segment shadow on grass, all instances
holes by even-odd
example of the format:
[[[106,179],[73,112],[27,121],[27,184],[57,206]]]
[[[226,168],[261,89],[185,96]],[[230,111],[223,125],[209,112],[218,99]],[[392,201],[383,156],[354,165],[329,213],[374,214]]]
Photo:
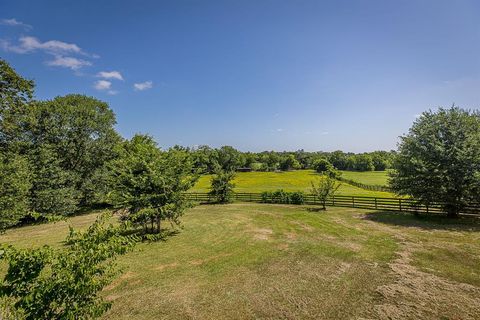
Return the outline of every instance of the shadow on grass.
[[[413,227],[429,230],[431,230],[465,231],[480,232],[480,216],[461,216],[457,218],[448,218],[442,215],[424,214],[418,214],[387,211],[376,211],[374,212],[370,212],[365,215],[365,219],[381,223],[398,226],[409,227]]]
[[[316,207],[314,208],[310,207],[306,207],[306,211],[311,212],[326,212],[327,210],[320,207]]]

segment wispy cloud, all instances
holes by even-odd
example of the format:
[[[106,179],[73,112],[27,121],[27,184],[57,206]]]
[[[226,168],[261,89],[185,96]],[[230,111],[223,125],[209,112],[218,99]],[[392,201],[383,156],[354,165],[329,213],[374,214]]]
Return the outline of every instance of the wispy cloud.
[[[112,83],[110,81],[104,80],[99,80],[94,83],[94,88],[101,91],[108,90],[111,88]]]
[[[25,29],[26,30],[31,30],[33,27],[30,25],[17,20],[14,18],[10,18],[12,19],[1,19],[0,21],[0,25],[10,26],[15,27],[21,27]]]
[[[13,52],[20,54],[26,54],[38,51],[43,52],[54,57],[53,59],[45,62],[48,66],[62,67],[69,68],[73,70],[77,70],[83,67],[93,65],[90,61],[71,56],[73,55],[92,56],[85,52],[76,44],[55,40],[51,40],[44,42],[41,41],[37,38],[30,36],[21,36],[17,44],[13,44],[6,40],[0,38],[0,46],[3,50]]]
[[[124,80],[123,77],[120,72],[116,71],[108,71],[110,72],[104,71],[100,71],[96,76],[101,78],[110,79]]]
[[[54,40],[43,42],[36,38],[31,36],[24,36],[20,37],[17,45],[14,45],[4,39],[3,43],[3,47],[5,50],[21,54],[29,53],[38,50],[44,51],[48,53],[55,54],[60,54],[73,53],[78,54],[87,55],[78,45],[71,43],[67,43],[62,41]]]
[[[73,70],[77,70],[81,68],[81,67],[88,66],[92,65],[92,63],[88,61],[80,59],[73,57],[66,56],[56,55],[54,59],[45,62],[47,65],[52,66],[69,68]]]
[[[134,85],[134,89],[137,91],[143,91],[149,89],[151,89],[153,86],[153,82],[151,81],[144,81],[146,82],[139,83],[135,83]]]

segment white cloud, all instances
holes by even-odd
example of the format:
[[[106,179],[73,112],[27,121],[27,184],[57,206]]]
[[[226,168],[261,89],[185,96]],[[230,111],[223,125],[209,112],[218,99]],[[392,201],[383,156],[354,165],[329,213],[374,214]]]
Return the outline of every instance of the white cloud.
[[[22,27],[27,30],[31,30],[33,27],[30,25],[24,23],[15,19],[16,18],[13,18],[9,19],[1,19],[0,21],[0,25],[3,25],[17,27]]]
[[[327,135],[330,133],[328,131],[325,131],[321,132],[321,135]]]
[[[91,62],[84,60],[72,57],[57,55],[56,55],[54,59],[55,60],[46,61],[46,65],[53,66],[69,68],[73,70],[77,70],[82,67],[85,66],[90,66]]]
[[[120,72],[116,71],[112,71],[108,72],[106,71],[101,71],[103,72],[99,72],[96,76],[101,78],[110,79],[124,80],[123,77]]]
[[[44,63],[50,66],[69,68],[73,70],[77,70],[83,67],[92,65],[93,64],[89,61],[71,56],[76,55],[91,56],[86,53],[77,45],[73,43],[68,43],[56,40],[52,40],[43,42],[34,37],[28,36],[24,36],[19,38],[18,44],[14,45],[8,41],[0,38],[0,46],[3,50],[23,54],[31,53],[36,51],[40,51],[52,56],[53,56],[53,60],[49,60]]]
[[[14,52],[22,54],[25,53],[29,53],[37,50],[41,50],[51,54],[70,53],[74,53],[86,55],[81,49],[78,45],[72,43],[68,43],[56,40],[52,40],[43,42],[34,37],[28,36],[24,36],[19,38],[19,45],[12,45],[7,41],[3,41],[3,46],[5,50]]]
[[[134,85],[134,89],[137,91],[141,91],[149,89],[151,89],[153,85],[153,82],[151,81],[144,81],[146,82],[139,83],[135,83]]]
[[[101,91],[105,90],[109,90],[111,87],[112,82],[105,80],[99,80],[95,82],[94,87],[96,89]]]
[[[114,90],[109,90],[107,93],[110,95],[114,95],[118,94],[118,91]]]

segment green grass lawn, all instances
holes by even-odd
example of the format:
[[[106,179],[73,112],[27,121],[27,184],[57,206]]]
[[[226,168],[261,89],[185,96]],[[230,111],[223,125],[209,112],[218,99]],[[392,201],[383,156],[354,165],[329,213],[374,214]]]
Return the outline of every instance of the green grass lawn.
[[[238,172],[234,181],[236,185],[235,192],[255,192],[272,191],[280,189],[287,191],[300,191],[309,192],[311,185],[311,181],[314,181],[320,177],[314,170],[296,170],[298,171],[280,172]],[[367,190],[350,185],[346,183],[342,183],[342,185],[338,191],[339,195],[388,197],[392,197],[393,193]],[[209,175],[200,176],[199,182],[190,190],[193,192],[209,192],[211,176]]]
[[[388,185],[388,171],[369,171],[365,172],[347,171],[341,171],[343,178],[356,181],[357,182],[369,185],[373,185],[386,186]]]
[[[326,212],[316,211],[315,207],[236,203],[229,205],[204,205],[190,209],[183,218],[184,224],[181,232],[163,242],[139,244],[135,250],[120,258],[117,263],[123,272],[103,293],[106,299],[113,301],[113,306],[103,319],[347,319],[476,319],[480,313],[480,224],[462,219],[453,221],[439,218],[415,218],[414,216],[348,208],[329,208]],[[26,247],[50,244],[61,247],[68,230],[66,222],[11,229],[0,237],[0,241]],[[84,228],[95,220],[95,213],[71,218],[68,222],[77,227]]]

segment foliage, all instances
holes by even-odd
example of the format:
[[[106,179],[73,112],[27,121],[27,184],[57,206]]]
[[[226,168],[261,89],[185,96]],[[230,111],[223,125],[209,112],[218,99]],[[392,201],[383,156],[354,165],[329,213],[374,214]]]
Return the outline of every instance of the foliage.
[[[31,173],[28,161],[23,157],[11,152],[0,154],[0,231],[17,224],[25,215],[29,213],[29,209],[28,194],[31,187]]]
[[[261,194],[263,204],[264,203],[268,203],[289,204],[296,204],[300,205],[305,203],[305,195],[302,191],[291,192],[287,192],[281,189],[271,192],[266,191]]]
[[[176,225],[180,224],[180,219],[189,203],[182,194],[194,185],[196,177],[192,172],[192,164],[189,155],[182,150],[172,149],[167,152],[161,151],[150,136],[142,135],[136,135],[130,140],[122,143],[117,150],[119,157],[109,163],[110,174],[111,190],[108,197],[111,204],[117,209],[121,209],[125,214],[124,218],[137,225],[142,225],[145,231],[161,232],[161,221],[166,220]]]
[[[1,165],[4,170],[18,168],[18,174],[0,173],[0,183],[13,183],[9,189],[0,194],[0,203],[4,203],[0,219],[9,211],[11,216],[4,219],[11,220],[10,225],[20,218],[27,218],[33,214],[46,218],[51,215],[67,215],[78,211],[80,207],[90,206],[94,203],[103,201],[106,187],[105,163],[116,156],[112,149],[121,140],[114,128],[115,116],[107,104],[96,99],[80,95],[69,95],[46,101],[33,101],[33,82],[22,78],[4,61],[0,59],[0,155]],[[13,202],[18,203],[17,208],[12,207]],[[22,210],[24,217],[19,217]]]
[[[300,168],[300,164],[293,154],[291,154],[281,159],[280,164],[280,170],[284,171],[288,171],[294,169],[298,169]]]
[[[0,59],[0,149],[2,152],[6,150],[12,151],[16,151],[18,140],[20,139],[22,127],[26,119],[24,110],[25,106],[33,97],[34,86],[34,82],[23,78],[15,72],[15,70],[4,60]]]
[[[312,181],[311,184],[311,193],[318,198],[322,205],[323,210],[326,210],[326,203],[329,198],[335,195],[341,184],[335,179],[327,175],[322,176],[316,183]]]
[[[333,178],[339,178],[341,174],[338,170],[336,170],[332,164],[326,159],[325,158],[322,158],[315,160],[313,164],[314,169],[319,173],[328,175]]]
[[[49,151],[49,159],[44,160],[49,162],[54,159],[61,174],[68,176],[69,186],[77,192],[76,198],[71,201],[82,205],[90,205],[95,200],[99,200],[97,190],[104,188],[106,182],[98,178],[100,173],[105,167],[106,162],[115,157],[114,147],[120,142],[120,138],[114,129],[115,122],[115,115],[106,103],[93,98],[80,95],[68,95],[63,97],[58,97],[52,100],[35,103],[32,107],[33,120],[28,131],[31,138],[29,150],[32,162],[42,162],[45,148]],[[62,185],[62,177],[58,182],[53,179],[50,183]]]
[[[477,201],[480,195],[480,114],[477,110],[473,112],[455,107],[448,109],[440,109],[436,112],[431,111],[425,112],[415,121],[408,134],[402,137],[397,158],[395,160],[390,182],[391,186],[398,194],[411,196],[423,203],[442,202],[449,216],[457,216],[468,202]]]
[[[106,224],[111,215],[103,215],[84,232],[77,232],[72,229],[67,239],[68,246],[63,249],[56,249],[46,246],[35,249],[18,249],[11,246],[4,247],[2,257],[8,264],[8,270],[3,281],[0,294],[3,298],[7,297],[13,301],[13,307],[24,314],[25,319],[76,319],[95,318],[100,316],[110,307],[110,303],[103,301],[99,295],[100,291],[111,282],[116,273],[113,262],[116,256],[123,254],[133,247],[136,239],[130,236],[121,235],[123,228]]]
[[[231,171],[219,171],[214,175],[212,176],[211,181],[211,188],[209,194],[219,203],[227,203],[232,202],[233,198],[235,184],[232,183],[232,181],[235,177],[235,173]]]

